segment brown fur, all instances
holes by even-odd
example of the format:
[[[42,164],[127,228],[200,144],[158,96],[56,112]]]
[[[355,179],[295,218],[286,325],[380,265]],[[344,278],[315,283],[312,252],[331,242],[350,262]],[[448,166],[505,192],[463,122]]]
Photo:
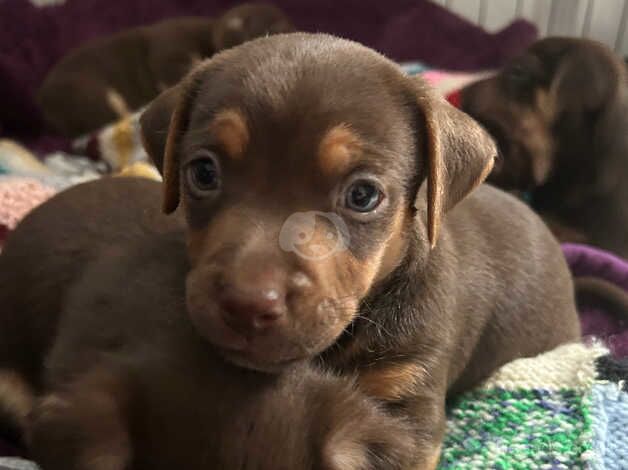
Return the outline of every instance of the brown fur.
[[[31,214],[11,237],[0,260],[0,272],[31,288],[1,292],[0,304],[21,307],[3,321],[20,351],[34,350],[36,358],[22,357],[13,350],[6,362],[36,383],[41,383],[41,364],[46,360],[48,379],[39,389],[50,391],[93,369],[96,357],[107,360],[111,352],[131,368],[130,377],[146,377],[149,392],[128,409],[161,414],[164,397],[188,397],[183,405],[212,414],[212,403],[249,403],[237,390],[252,390],[242,375],[217,387],[202,388],[203,398],[192,395],[175,373],[201,380],[213,377],[199,348],[210,348],[226,359],[217,374],[238,364],[255,377],[268,372],[283,374],[308,358],[346,380],[356,376],[359,387],[376,390],[385,406],[412,428],[412,460],[404,463],[390,453],[395,444],[373,445],[404,469],[432,468],[444,433],[446,396],[472,387],[504,363],[521,356],[531,356],[580,337],[572,281],[560,248],[541,220],[517,200],[480,182],[492,165],[496,151],[492,140],[474,121],[433,94],[420,80],[407,77],[395,64],[361,45],[325,35],[291,34],[256,40],[221,53],[196,68],[184,81],[155,100],[140,119],[147,150],[163,173],[164,209],[175,214],[153,226],[184,222],[187,244],[178,233],[171,244],[162,244],[157,236],[136,236],[137,210],[145,217],[156,188],[115,187],[107,180],[62,196]],[[242,159],[222,158],[207,124],[224,109],[239,109],[246,118],[249,135]],[[344,173],[330,175],[320,168],[319,147],[330,127],[346,123],[361,141]],[[353,442],[384,437],[385,430],[346,427],[334,420],[348,440],[344,457],[322,460],[360,465],[373,454]],[[199,198],[187,173],[209,151],[220,161],[220,184]],[[363,213],[351,209],[347,202],[354,181],[368,181],[378,190],[377,207]],[[29,348],[30,318],[45,304],[46,312],[63,312],[44,324],[34,348]],[[58,227],[48,221],[68,212],[66,205],[97,214],[109,223],[102,231],[92,229],[97,220],[81,214]],[[165,412],[159,418],[179,432],[189,413],[173,416]],[[168,429],[153,414],[148,429]],[[143,439],[157,449],[165,435]],[[293,423],[292,439],[299,439],[304,426]],[[301,445],[287,439],[282,448],[301,450]],[[352,396],[339,408],[353,414]],[[277,417],[300,422],[298,411]],[[44,290],[48,277],[54,278],[55,290]],[[34,235],[47,226],[47,241]],[[254,401],[273,416],[273,406]],[[141,283],[127,291],[127,278]],[[335,399],[321,405],[337,411]],[[100,207],[91,206],[98,190]],[[36,264],[47,270],[30,273]],[[180,341],[179,329],[189,330]],[[182,316],[173,322],[171,312]],[[253,391],[265,389],[256,382]]]
[[[133,28],[105,37],[93,40],[68,53],[51,69],[38,92],[38,99],[49,125],[56,131],[68,136],[77,136],[93,131],[142,107],[165,89],[177,83],[195,64],[219,51],[263,35],[293,31],[294,27],[282,12],[273,6],[263,3],[251,3],[232,8],[217,19],[197,17],[183,17],[165,20],[151,25]]]
[[[547,38],[537,42],[525,53],[508,64],[498,75],[469,86],[462,92],[462,107],[491,131],[498,142],[501,156],[489,180],[502,188],[532,192],[532,206],[548,220],[556,235],[563,241],[590,243],[628,258],[628,187],[624,182],[624,175],[628,174],[628,103],[626,67],[605,45],[590,40],[569,38]]]

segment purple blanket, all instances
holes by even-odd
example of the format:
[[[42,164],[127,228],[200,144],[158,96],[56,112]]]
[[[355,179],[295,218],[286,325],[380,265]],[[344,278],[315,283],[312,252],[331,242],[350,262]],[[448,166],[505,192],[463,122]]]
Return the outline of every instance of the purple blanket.
[[[566,258],[575,277],[588,276],[600,278],[612,283],[628,291],[628,261],[596,248],[584,245],[572,244],[564,244],[563,248]],[[599,305],[587,305],[580,308],[582,326],[584,335],[593,335],[603,338],[613,353],[619,357],[628,357],[628,318],[617,318],[610,315]]]
[[[87,39],[114,32],[129,27],[152,22],[168,17],[182,15],[215,15],[240,2],[232,0],[68,0],[64,5],[42,8],[35,7],[27,0],[5,0],[0,2],[0,104],[0,135],[17,136],[38,148],[63,148],[65,142],[52,139],[44,134],[44,128],[32,96],[50,67],[66,52]],[[399,61],[419,60],[441,68],[463,70],[497,67],[536,38],[536,28],[524,21],[518,21],[497,34],[490,34],[427,0],[317,0],[274,0],[275,4],[283,8],[301,30],[327,32],[357,40],[382,52]]]

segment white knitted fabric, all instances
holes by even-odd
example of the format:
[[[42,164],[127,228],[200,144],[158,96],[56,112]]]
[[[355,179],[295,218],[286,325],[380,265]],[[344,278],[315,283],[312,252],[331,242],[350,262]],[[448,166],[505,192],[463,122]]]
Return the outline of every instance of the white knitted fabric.
[[[505,365],[483,384],[481,388],[501,388],[509,390],[522,389],[542,389],[554,391],[567,388],[580,391],[589,390],[596,378],[595,359],[608,353],[608,349],[597,342],[589,346],[582,343],[567,344],[533,358],[522,358]]]
[[[17,458],[8,457],[6,458],[0,458],[0,470],[37,470],[40,468],[34,463],[23,459]]]

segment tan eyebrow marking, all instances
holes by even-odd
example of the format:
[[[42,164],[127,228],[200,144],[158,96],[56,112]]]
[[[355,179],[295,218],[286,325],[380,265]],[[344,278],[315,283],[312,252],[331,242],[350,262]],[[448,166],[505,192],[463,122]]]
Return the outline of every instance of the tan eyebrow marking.
[[[320,143],[318,155],[318,162],[323,173],[329,175],[338,174],[347,169],[356,150],[362,146],[361,140],[351,129],[347,124],[339,124],[328,130],[323,137]]]
[[[209,129],[224,148],[228,156],[237,160],[243,157],[249,141],[249,130],[245,119],[241,112],[236,109],[229,108],[218,112],[212,120],[210,124]]]

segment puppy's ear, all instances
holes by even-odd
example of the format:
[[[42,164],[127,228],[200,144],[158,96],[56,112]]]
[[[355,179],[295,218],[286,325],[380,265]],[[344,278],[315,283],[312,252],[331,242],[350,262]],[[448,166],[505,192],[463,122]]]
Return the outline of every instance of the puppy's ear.
[[[161,93],[148,107],[140,117],[140,122],[142,141],[145,149],[163,177],[164,196],[162,206],[164,213],[171,213],[176,209],[179,203],[179,164],[180,160],[179,149],[179,141],[188,125],[190,106],[194,97],[195,77],[193,73],[177,85]]]
[[[619,91],[621,82],[624,75],[621,62],[613,56],[613,53],[604,46],[596,44],[589,44],[583,47],[575,48],[561,61],[550,87],[550,93],[555,99],[557,111],[580,112],[595,111],[601,109],[614,98]]]
[[[420,82],[417,93],[418,104],[424,120],[423,149],[427,174],[427,189],[428,235],[431,247],[435,246],[444,214],[453,207],[484,181],[492,169],[497,152],[496,146],[489,134],[469,116],[455,108]]]

